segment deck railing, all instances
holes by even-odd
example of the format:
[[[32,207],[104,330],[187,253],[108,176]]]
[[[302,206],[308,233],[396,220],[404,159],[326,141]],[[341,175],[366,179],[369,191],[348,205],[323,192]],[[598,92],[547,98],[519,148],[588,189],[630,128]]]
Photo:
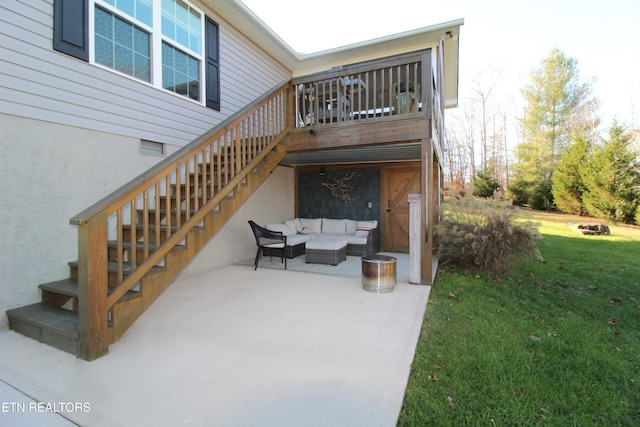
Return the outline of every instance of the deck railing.
[[[417,115],[431,117],[432,96],[431,84],[424,84],[432,81],[431,55],[429,50],[418,54],[403,55],[388,59],[347,67],[340,67],[324,72],[294,80],[296,113],[295,127],[316,126],[327,126],[355,120],[369,120],[383,117]]]
[[[181,243],[193,228],[201,225],[206,215],[216,208],[224,198],[231,194],[247,175],[268,153],[291,126],[291,115],[288,111],[291,84],[287,81],[266,94],[210,132],[200,137],[140,176],[73,218],[69,222],[78,226],[79,246],[78,282],[79,286],[79,354],[89,361],[107,352],[107,331],[113,306],[128,293],[137,290],[144,275],[162,265],[168,252]]]

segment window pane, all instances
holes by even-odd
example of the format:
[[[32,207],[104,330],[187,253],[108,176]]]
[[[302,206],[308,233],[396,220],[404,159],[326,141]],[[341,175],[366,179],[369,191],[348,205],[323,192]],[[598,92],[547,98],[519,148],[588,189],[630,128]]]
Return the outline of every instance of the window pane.
[[[97,8],[95,15],[95,31],[97,35],[100,35],[108,39],[113,39],[113,16],[106,12],[101,9]]]
[[[144,81],[150,81],[150,70],[148,66],[149,61],[149,57],[135,53],[134,56],[134,77]]]
[[[139,54],[150,58],[150,52],[149,35],[145,32],[137,28],[134,28],[134,51]]]
[[[103,0],[107,3],[115,7],[119,10],[147,25],[152,27],[152,8],[153,0]]]
[[[95,62],[145,81],[150,81],[151,75],[150,46],[150,37],[148,33],[100,8],[96,8],[95,19],[96,32],[95,37]]]
[[[100,64],[104,65],[108,67],[113,68],[113,45],[111,40],[103,38],[105,37],[96,36],[95,43],[95,61]]]
[[[187,29],[185,26],[178,24],[176,27],[176,35],[175,40],[179,43],[186,47],[189,47],[189,34]]]
[[[116,3],[116,7],[120,10],[132,17],[135,17],[135,4],[133,0],[117,0]]]
[[[200,61],[193,57],[181,51],[165,42],[163,42],[163,55],[162,59],[163,65],[163,87],[174,92],[195,100],[200,100]]]
[[[132,50],[120,45],[116,44],[115,47],[115,64],[114,68],[119,71],[129,75],[133,75],[133,54]]]
[[[162,34],[198,54],[202,54],[202,44],[201,40],[202,36],[201,26],[202,18],[201,14],[192,8],[182,0],[162,0]]]
[[[189,36],[190,34],[189,46],[191,50],[201,55],[202,50],[201,45],[202,36],[201,21],[201,17],[199,13],[193,10],[192,9],[189,18]]]
[[[149,26],[152,26],[153,21],[152,20],[152,0],[138,0],[136,8],[136,18],[140,21],[144,23]]]
[[[132,48],[133,44],[133,26],[126,22],[116,18],[114,27],[115,39],[115,43],[125,47]]]
[[[174,40],[175,40],[175,2],[172,0],[162,0],[162,34]]]
[[[173,91],[174,89],[174,82],[173,69],[170,67],[163,67],[163,88]]]
[[[172,70],[175,66],[174,61],[174,51],[172,47],[166,43],[163,43],[162,48],[162,58],[163,66],[170,67]]]

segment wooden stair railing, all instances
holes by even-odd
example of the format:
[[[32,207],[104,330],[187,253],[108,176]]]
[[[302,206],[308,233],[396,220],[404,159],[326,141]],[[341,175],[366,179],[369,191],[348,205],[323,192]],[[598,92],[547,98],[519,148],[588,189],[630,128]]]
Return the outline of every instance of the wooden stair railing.
[[[109,344],[116,340],[151,303],[210,238],[248,197],[241,188],[246,185],[256,188],[277,165],[286,152],[278,145],[293,125],[291,82],[281,84],[242,110],[146,172],[71,219],[71,224],[78,226],[78,258],[76,274],[79,288],[76,305],[78,312],[78,357],[91,361],[107,353]],[[143,301],[138,303],[130,295],[140,293]],[[162,279],[153,278],[159,269],[165,271]],[[259,171],[260,178],[252,177]]]

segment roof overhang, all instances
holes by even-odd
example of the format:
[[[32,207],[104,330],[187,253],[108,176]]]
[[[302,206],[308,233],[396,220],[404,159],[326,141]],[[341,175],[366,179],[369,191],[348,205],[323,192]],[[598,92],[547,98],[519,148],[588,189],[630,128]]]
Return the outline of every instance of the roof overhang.
[[[464,23],[464,19],[459,19],[383,37],[309,54],[300,54],[295,51],[240,0],[201,0],[204,4],[210,7],[222,18],[270,55],[292,73],[292,77],[307,75],[342,65],[368,61],[394,55],[437,47],[442,40],[444,48],[444,87],[445,107],[456,107],[458,103],[459,61],[459,40],[460,28]]]

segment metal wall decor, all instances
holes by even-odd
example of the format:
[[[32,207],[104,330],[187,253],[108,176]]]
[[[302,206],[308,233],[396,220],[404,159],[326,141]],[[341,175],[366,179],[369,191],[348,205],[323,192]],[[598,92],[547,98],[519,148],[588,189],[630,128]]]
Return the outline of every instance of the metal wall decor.
[[[333,183],[327,183],[323,182],[322,185],[327,188],[331,191],[332,196],[343,201],[347,203],[351,202],[353,199],[351,195],[351,190],[354,188],[348,182],[354,178],[361,175],[360,173],[352,172],[347,174],[343,177],[334,179]]]

